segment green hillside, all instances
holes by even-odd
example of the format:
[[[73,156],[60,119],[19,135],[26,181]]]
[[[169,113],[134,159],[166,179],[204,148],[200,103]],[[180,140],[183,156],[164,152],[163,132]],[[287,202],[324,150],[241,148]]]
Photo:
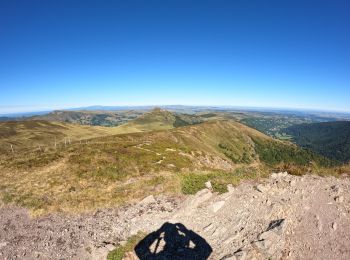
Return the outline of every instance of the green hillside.
[[[84,125],[105,126],[117,126],[125,123],[136,118],[144,113],[143,111],[132,111],[134,110],[126,111],[85,111],[87,110],[77,111],[58,110],[47,114],[30,117],[26,120],[41,120],[59,122],[71,123]]]
[[[175,113],[169,111],[160,109],[161,108],[156,108],[151,111],[146,113],[127,123],[118,127],[120,133],[146,132],[148,131],[163,130],[171,129],[177,127],[196,124],[200,123],[206,120],[201,117],[194,115]]]
[[[335,121],[337,122],[314,123],[310,124],[306,124],[294,125],[284,130],[289,135],[293,136],[293,140],[299,145],[303,147],[311,150],[317,153],[327,157],[333,159],[343,162],[349,162],[350,158],[350,121]]]
[[[55,211],[76,212],[87,211],[102,207],[114,206],[140,199],[150,194],[169,193],[173,194],[190,193],[202,188],[205,180],[211,180],[216,191],[224,191],[228,183],[237,184],[241,179],[252,178],[260,178],[275,168],[298,167],[305,174],[311,166],[320,167],[329,165],[329,161],[319,156],[303,151],[293,144],[276,140],[235,121],[219,120],[165,130],[108,136],[91,139],[87,142],[73,142],[66,146],[60,146],[56,149],[51,148],[46,150],[26,151],[0,157],[0,195],[3,202],[28,207],[38,214]],[[170,124],[175,121],[170,115],[166,119]]]
[[[52,122],[40,120],[28,120],[26,121],[10,121],[0,122],[0,151],[3,155],[12,153],[11,149],[11,145],[15,152],[30,151],[41,149],[50,149],[54,148],[56,142],[56,148],[64,145],[64,143],[75,142],[80,142],[84,140],[102,136],[110,135],[119,133],[118,128],[95,126],[88,126],[58,122]]]

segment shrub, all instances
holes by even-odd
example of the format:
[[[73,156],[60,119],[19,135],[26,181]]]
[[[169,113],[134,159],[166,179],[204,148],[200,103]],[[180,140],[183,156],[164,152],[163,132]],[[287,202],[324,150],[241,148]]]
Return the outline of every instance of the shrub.
[[[246,179],[252,179],[260,177],[262,175],[255,168],[247,167],[241,167],[236,169],[232,172],[220,172],[198,173],[187,173],[182,176],[182,180],[181,187],[183,194],[194,194],[200,190],[205,188],[205,182],[210,180],[213,188],[214,192],[222,193],[227,192],[227,185],[229,184],[238,185],[241,180]]]
[[[182,186],[181,188],[183,193],[186,194],[194,194],[205,187],[205,181],[206,183],[209,179],[209,176],[206,174],[198,174],[190,173],[184,175],[182,181]]]

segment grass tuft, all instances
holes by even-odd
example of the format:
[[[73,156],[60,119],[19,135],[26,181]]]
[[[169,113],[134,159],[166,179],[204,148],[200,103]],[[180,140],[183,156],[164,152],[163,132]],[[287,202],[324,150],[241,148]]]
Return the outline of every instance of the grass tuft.
[[[244,166],[234,170],[233,172],[220,172],[198,173],[187,173],[182,175],[181,189],[184,194],[195,194],[200,190],[205,188],[205,182],[211,181],[212,186],[214,192],[222,193],[227,192],[227,185],[230,184],[235,185],[235,186],[239,184],[241,180],[246,179],[256,179],[264,176],[265,175],[255,168],[249,167],[244,167]]]
[[[134,248],[145,236],[145,234],[141,232],[137,233],[139,234],[134,235],[129,238],[124,246],[120,246],[108,253],[107,260],[122,260],[125,254],[126,253],[134,250]]]

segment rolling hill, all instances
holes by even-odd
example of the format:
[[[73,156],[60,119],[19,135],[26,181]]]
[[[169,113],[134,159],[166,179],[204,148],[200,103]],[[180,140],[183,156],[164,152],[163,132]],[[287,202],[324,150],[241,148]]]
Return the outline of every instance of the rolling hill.
[[[146,113],[129,122],[118,127],[119,131],[123,133],[140,132],[144,132],[158,130],[164,130],[171,129],[177,127],[196,124],[200,123],[208,119],[200,116],[185,114],[175,113],[165,110],[158,108],[156,108]]]
[[[85,126],[76,124],[72,124],[60,122],[52,122],[40,120],[29,120],[25,121],[10,121],[0,122],[0,150],[2,154],[11,153],[11,144],[16,152],[24,150],[35,150],[40,148],[54,148],[56,142],[56,146],[61,146],[70,142],[81,142],[79,141],[98,137],[120,133],[117,128],[96,126]]]
[[[289,127],[284,130],[287,134],[293,136],[293,140],[299,145],[303,147],[311,150],[326,157],[337,160],[341,162],[349,162],[350,158],[350,121],[336,121],[334,122],[315,123],[309,124],[304,124],[296,125]]]
[[[105,126],[117,126],[125,123],[136,118],[144,113],[144,111],[124,110],[115,111],[83,110],[74,111],[66,110],[58,110],[46,114],[34,116],[28,118],[25,120],[41,120],[59,122],[71,123],[84,125]],[[23,121],[23,118],[19,119]]]
[[[56,112],[24,120],[10,121],[6,121],[0,122],[0,150],[4,153],[12,152],[11,145],[16,151],[25,149],[30,150],[42,148],[52,148],[56,145],[63,145],[69,142],[76,142],[97,137],[112,135],[170,129],[181,126],[202,122],[202,118],[192,115],[181,114],[179,115],[164,110],[156,109],[141,115],[134,119],[129,118],[129,122],[116,127],[91,126],[91,115],[97,116],[102,114],[98,112],[94,113],[87,112],[57,111]],[[136,115],[131,111],[127,111],[123,115]],[[39,120],[39,118],[45,118],[46,120]],[[67,123],[62,121],[73,122],[75,123]]]
[[[136,200],[151,194],[171,194],[192,193],[203,187],[205,181],[211,180],[216,191],[224,191],[228,183],[237,184],[241,179],[252,178],[259,178],[266,175],[272,169],[294,166],[301,170],[297,173],[306,173],[312,165],[317,167],[328,166],[330,162],[322,157],[303,150],[291,143],[276,140],[237,122],[230,120],[213,120],[197,124],[163,130],[113,135],[109,132],[98,133],[106,136],[91,139],[87,142],[73,142],[66,145],[61,145],[56,149],[26,151],[5,155],[0,159],[0,194],[4,203],[12,203],[30,208],[37,214],[56,211],[74,212],[89,211],[97,208],[119,205]],[[61,132],[74,130],[63,124],[58,126],[50,123],[41,128],[44,122],[33,122],[29,129],[18,132],[7,131],[7,136],[3,135],[3,142],[20,139],[28,135],[33,135],[33,129],[43,129],[50,133],[50,127],[59,128]],[[155,111],[160,113],[161,121],[169,127],[177,121],[172,116],[162,111]],[[150,120],[147,115],[139,120],[139,125]],[[86,126],[86,131],[94,131],[98,128]],[[81,137],[81,125],[78,129]]]

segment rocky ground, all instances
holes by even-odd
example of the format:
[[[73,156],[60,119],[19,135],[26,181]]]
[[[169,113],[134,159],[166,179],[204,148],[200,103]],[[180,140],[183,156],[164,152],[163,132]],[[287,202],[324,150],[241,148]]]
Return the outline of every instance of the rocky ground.
[[[208,188],[186,198],[148,197],[139,203],[118,209],[101,210],[95,213],[77,216],[52,215],[31,219],[24,208],[6,207],[0,209],[0,259],[105,259],[108,252],[139,231],[149,233],[158,229],[166,222],[182,224],[206,240],[212,249],[209,259],[346,259],[350,259],[350,178],[321,177],[313,175],[306,175],[302,177],[292,176],[285,173],[277,173],[260,183],[246,182],[235,188],[229,186],[229,192],[220,195],[211,192],[209,183]],[[137,259],[134,253],[130,252],[127,259]]]

